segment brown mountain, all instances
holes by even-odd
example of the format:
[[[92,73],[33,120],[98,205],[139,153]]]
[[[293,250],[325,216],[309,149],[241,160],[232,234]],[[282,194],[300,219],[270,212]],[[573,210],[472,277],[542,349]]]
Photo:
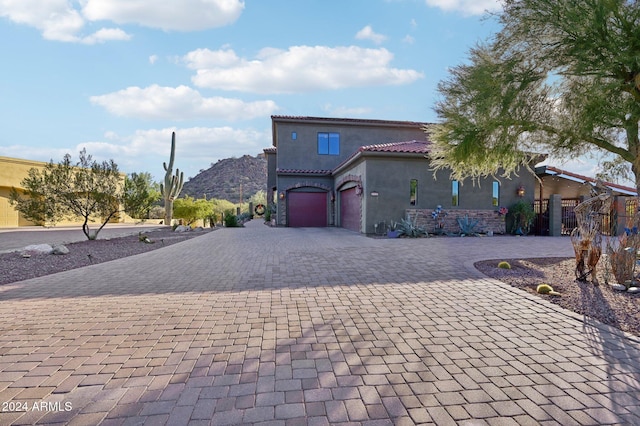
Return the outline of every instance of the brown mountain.
[[[197,199],[203,198],[206,193],[206,198],[224,199],[237,204],[240,200],[241,192],[244,200],[260,190],[266,190],[267,170],[267,162],[263,155],[255,156],[245,155],[239,158],[231,158],[219,160],[208,169],[200,171],[196,176],[189,179],[184,185],[181,196],[188,195]]]

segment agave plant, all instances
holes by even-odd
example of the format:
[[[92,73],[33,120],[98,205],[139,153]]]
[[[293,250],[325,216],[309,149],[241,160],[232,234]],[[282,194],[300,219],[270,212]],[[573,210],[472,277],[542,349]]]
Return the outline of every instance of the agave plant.
[[[457,221],[461,231],[461,235],[476,236],[479,234],[475,229],[479,221],[478,219],[470,219],[468,215],[463,216],[465,217],[457,217]]]
[[[397,224],[397,230],[399,231],[399,235],[403,235],[408,237],[415,238],[429,235],[423,227],[417,225],[417,215],[413,220],[409,217],[405,219],[401,219]]]

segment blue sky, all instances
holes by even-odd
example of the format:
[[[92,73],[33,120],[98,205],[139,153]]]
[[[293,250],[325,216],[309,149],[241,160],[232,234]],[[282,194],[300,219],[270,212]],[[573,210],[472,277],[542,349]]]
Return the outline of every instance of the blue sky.
[[[499,8],[497,0],[186,0],[159,2],[155,0],[0,0],[0,37],[3,41],[0,75],[1,156],[58,162],[68,152],[75,158],[83,147],[98,160],[113,158],[123,172],[150,172],[158,181],[163,174],[162,162],[168,160],[172,130],[177,132],[176,165],[190,178],[220,159],[248,154],[256,155],[271,144],[271,115],[288,115],[363,118],[433,122],[437,82],[447,77],[447,68],[464,62],[469,48],[498,30],[495,21],[482,12]],[[593,175],[578,163],[570,170]]]

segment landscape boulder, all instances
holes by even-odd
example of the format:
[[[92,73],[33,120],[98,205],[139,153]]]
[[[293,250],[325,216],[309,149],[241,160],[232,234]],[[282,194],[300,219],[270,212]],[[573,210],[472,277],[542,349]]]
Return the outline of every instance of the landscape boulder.
[[[24,255],[50,254],[52,252],[53,248],[51,245],[47,244],[36,244],[34,245],[30,245],[25,247],[21,250],[21,254]]]
[[[51,254],[58,255],[65,255],[69,253],[69,249],[64,245],[60,244],[62,245],[58,245],[54,246],[51,252]]]

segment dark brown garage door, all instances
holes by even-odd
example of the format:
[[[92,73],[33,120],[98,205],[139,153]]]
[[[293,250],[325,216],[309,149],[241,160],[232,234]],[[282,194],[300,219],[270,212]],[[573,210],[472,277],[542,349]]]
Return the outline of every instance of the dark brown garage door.
[[[327,192],[290,192],[288,196],[289,227],[327,227]]]
[[[360,215],[361,211],[360,204],[360,198],[356,193],[356,188],[354,187],[340,192],[340,209],[341,227],[358,232],[360,232]]]

